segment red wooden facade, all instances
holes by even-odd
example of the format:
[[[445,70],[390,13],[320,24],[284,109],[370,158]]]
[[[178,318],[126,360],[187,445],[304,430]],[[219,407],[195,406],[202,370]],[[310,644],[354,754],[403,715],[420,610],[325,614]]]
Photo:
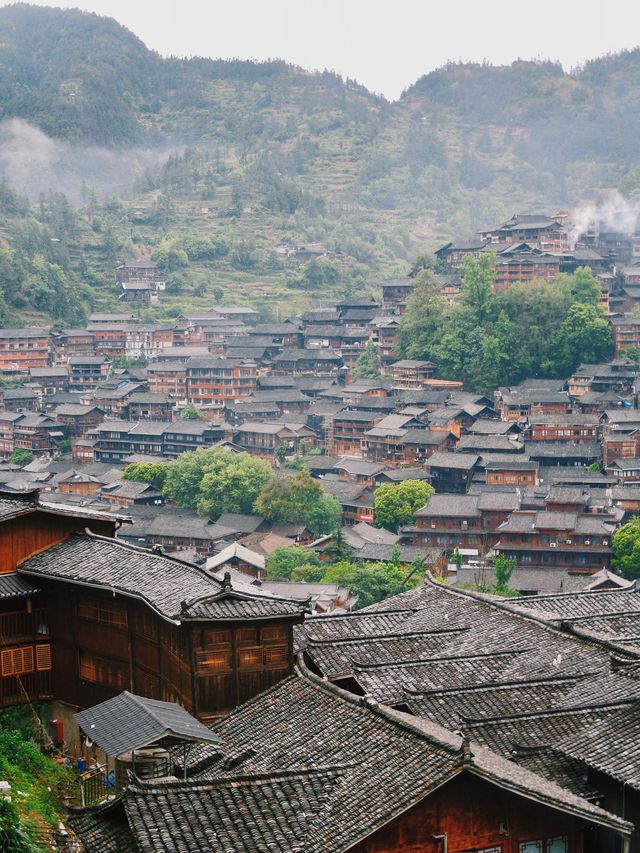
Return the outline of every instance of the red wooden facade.
[[[613,853],[619,841],[608,831],[586,824],[577,818],[525,799],[480,779],[462,774],[351,849],[351,853],[442,853],[446,850],[450,853],[597,853]]]

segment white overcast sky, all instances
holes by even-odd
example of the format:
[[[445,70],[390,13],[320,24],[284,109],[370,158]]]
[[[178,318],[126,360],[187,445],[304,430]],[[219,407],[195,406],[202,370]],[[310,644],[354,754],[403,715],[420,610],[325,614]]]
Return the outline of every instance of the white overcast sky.
[[[147,45],[165,55],[263,59],[281,58],[309,69],[331,69],[393,99],[420,76],[450,60],[473,60],[504,64],[519,58],[557,58],[568,69],[592,57],[640,45],[640,4],[635,0],[541,0],[517,5],[509,0],[82,0],[34,1],[39,5],[78,7],[113,17],[137,34]]]

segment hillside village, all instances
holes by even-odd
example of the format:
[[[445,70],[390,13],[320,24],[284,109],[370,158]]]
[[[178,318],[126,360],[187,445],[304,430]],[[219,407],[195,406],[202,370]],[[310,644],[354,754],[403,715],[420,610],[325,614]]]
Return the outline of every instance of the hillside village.
[[[409,277],[382,282],[380,301],[347,299],[332,307],[278,323],[258,323],[255,309],[226,305],[180,315],[173,323],[143,324],[131,313],[93,314],[85,328],[48,330],[34,327],[0,330],[0,366],[6,387],[0,391],[0,474],[4,490],[18,494],[38,491],[49,499],[106,512],[128,511],[135,521],[124,534],[130,541],[203,558],[230,553],[229,564],[264,582],[264,560],[271,548],[303,544],[322,554],[333,531],[316,531],[251,515],[230,519],[177,513],[157,484],[122,477],[127,465],[170,462],[185,452],[213,448],[259,457],[271,464],[278,478],[290,476],[302,465],[341,506],[343,534],[362,559],[385,561],[399,548],[405,565],[417,556],[455,582],[470,582],[478,564],[489,566],[497,555],[515,559],[512,588],[528,594],[568,590],[591,584],[593,573],[611,570],[613,531],[640,510],[640,418],[637,414],[637,365],[629,356],[640,342],[636,281],[640,279],[640,238],[594,228],[570,249],[566,215],[522,215],[481,233],[477,242],[447,244],[436,251],[442,296],[455,302],[464,286],[463,260],[489,250],[496,253],[494,291],[503,292],[516,283],[552,278],[587,267],[600,284],[600,303],[614,332],[615,355],[609,363],[580,365],[571,376],[556,380],[531,379],[481,395],[467,390],[457,376],[441,377],[433,361],[397,358],[399,332],[416,279]],[[411,521],[389,532],[375,516],[375,492],[380,485],[428,481],[436,493]],[[160,296],[162,284],[152,262],[125,261],[114,272],[122,292]],[[374,360],[374,372],[360,369],[368,356]],[[237,543],[244,549],[242,561],[229,548]]]
[[[143,323],[127,307],[162,299],[163,282],[153,261],[124,260],[113,273],[123,310],[92,315],[86,327],[0,329],[0,548],[5,556],[0,583],[1,707],[49,702],[41,731],[49,749],[80,769],[62,826],[44,837],[93,851],[234,850],[401,851],[403,837],[415,839],[414,849],[564,853],[637,851],[640,810],[637,751],[640,594],[633,555],[616,547],[616,533],[632,530],[640,510],[640,417],[638,403],[640,236],[609,232],[601,222],[572,242],[568,215],[517,215],[466,243],[450,242],[438,249],[429,275],[447,304],[463,299],[466,275],[491,251],[494,294],[587,269],[599,286],[599,310],[612,328],[613,357],[556,379],[533,378],[478,394],[430,360],[399,357],[400,340],[422,272],[380,283],[380,299],[354,298],[280,322],[261,323],[254,308],[225,304],[182,314],[169,323]]]

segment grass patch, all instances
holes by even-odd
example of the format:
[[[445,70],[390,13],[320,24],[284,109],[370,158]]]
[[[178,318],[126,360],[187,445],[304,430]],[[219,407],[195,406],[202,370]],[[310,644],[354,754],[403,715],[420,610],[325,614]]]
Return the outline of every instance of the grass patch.
[[[55,828],[64,814],[64,797],[74,793],[77,786],[77,776],[71,768],[60,765],[51,757],[43,753],[37,744],[36,729],[31,711],[28,706],[0,710],[0,779],[8,781],[11,785],[12,804],[15,810],[5,808],[0,804],[0,853],[13,851],[13,846],[6,846],[6,839],[11,837],[12,828],[17,828],[32,847],[17,847],[16,850],[35,851],[45,850],[37,840],[47,828]],[[15,827],[16,816],[19,823]]]

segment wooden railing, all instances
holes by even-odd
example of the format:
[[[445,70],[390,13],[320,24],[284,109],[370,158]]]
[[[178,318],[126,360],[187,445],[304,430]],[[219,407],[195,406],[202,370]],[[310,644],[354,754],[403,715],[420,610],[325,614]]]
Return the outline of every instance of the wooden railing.
[[[0,614],[0,642],[6,645],[20,640],[38,638],[45,642],[48,637],[48,632],[38,635],[38,627],[43,626],[48,626],[48,614],[46,609],[38,608],[30,612],[22,611]]]
[[[108,771],[107,767],[102,764],[97,767],[87,771],[80,776],[80,789],[81,805],[83,808],[97,804],[105,800],[114,795],[115,789],[115,771]]]

